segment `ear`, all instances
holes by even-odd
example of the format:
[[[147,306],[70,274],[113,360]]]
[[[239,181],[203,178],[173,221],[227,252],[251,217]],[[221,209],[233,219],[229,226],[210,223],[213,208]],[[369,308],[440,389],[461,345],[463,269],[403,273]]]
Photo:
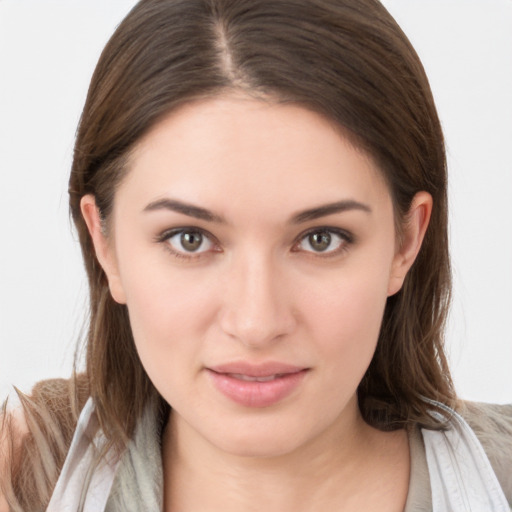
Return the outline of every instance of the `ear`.
[[[111,294],[114,300],[121,304],[125,304],[126,300],[119,273],[115,252],[112,241],[106,235],[103,228],[102,220],[93,195],[89,194],[82,197],[80,204],[82,215],[85,221],[95,249],[96,256],[107,277]]]
[[[388,288],[388,296],[395,294],[401,289],[407,273],[413,264],[421,247],[430,219],[433,203],[432,195],[424,191],[417,193],[414,197],[402,228],[402,233],[399,246],[393,260],[390,278]]]

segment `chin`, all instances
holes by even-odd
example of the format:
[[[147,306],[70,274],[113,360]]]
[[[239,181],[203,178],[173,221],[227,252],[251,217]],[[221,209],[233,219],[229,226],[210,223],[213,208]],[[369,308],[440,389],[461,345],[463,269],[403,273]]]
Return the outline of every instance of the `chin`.
[[[284,456],[292,453],[309,444],[320,433],[313,430],[307,423],[296,418],[257,417],[253,414],[251,418],[247,417],[225,423],[223,422],[208,431],[204,430],[203,436],[218,449],[233,456],[251,458],[270,458]]]

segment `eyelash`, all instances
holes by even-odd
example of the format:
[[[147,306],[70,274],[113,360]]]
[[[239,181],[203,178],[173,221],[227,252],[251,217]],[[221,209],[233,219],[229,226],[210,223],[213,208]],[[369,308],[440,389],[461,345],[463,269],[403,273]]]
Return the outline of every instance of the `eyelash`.
[[[165,248],[175,257],[187,260],[192,260],[202,257],[209,252],[223,252],[216,238],[208,232],[196,227],[180,227],[165,231],[156,237],[155,241],[164,244]],[[300,234],[293,243],[291,252],[301,252],[300,245],[309,239],[312,235],[319,234],[323,235],[327,234],[330,238],[329,242],[332,242],[333,235],[339,238],[339,247],[332,250],[325,249],[324,251],[305,250],[302,252],[309,253],[311,256],[325,258],[334,257],[346,251],[355,241],[353,235],[345,230],[337,228],[325,226],[316,227]],[[187,233],[192,234],[200,234],[203,238],[200,245],[206,240],[215,247],[213,251],[209,250],[197,252],[193,251],[181,251],[172,247],[170,240],[177,235],[182,235]]]

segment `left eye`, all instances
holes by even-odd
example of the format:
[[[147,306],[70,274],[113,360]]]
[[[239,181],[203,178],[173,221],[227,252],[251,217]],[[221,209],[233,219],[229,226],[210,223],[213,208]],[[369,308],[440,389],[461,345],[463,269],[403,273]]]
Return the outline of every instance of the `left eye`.
[[[296,246],[296,250],[318,253],[330,253],[335,252],[343,247],[349,241],[347,236],[331,230],[323,229],[321,230],[313,231],[306,234],[299,242]]]
[[[193,230],[181,230],[167,236],[167,242],[176,253],[200,253],[208,251],[214,247],[214,243],[203,233],[201,231]]]

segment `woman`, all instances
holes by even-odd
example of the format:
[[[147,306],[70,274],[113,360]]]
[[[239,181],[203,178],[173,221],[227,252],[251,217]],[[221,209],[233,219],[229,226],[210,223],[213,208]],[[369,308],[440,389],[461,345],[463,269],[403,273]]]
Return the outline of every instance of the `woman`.
[[[377,1],[143,0],[128,15],[107,45],[95,71],[77,135],[70,185],[70,207],[79,235],[90,284],[91,310],[86,372],[71,383],[49,382],[38,385],[30,398],[22,398],[25,416],[17,420],[4,416],[4,461],[3,493],[12,510],[286,510],[479,510],[508,510],[512,495],[509,446],[512,429],[511,408],[471,407],[456,400],[443,351],[442,336],[450,286],[447,234],[446,170],[443,138],[427,80],[414,50],[384,8]]]

